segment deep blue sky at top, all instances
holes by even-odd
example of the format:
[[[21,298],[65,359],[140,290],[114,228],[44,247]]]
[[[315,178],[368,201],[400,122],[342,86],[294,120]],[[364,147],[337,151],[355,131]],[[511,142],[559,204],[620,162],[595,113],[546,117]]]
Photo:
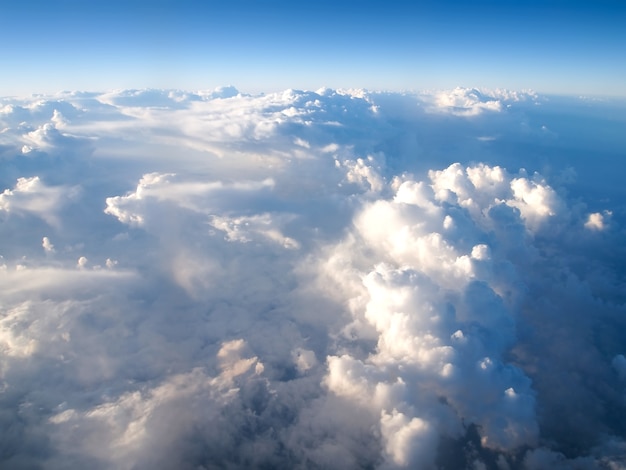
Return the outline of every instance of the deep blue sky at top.
[[[58,91],[65,89],[99,90],[148,87],[202,89],[231,84],[246,92],[274,91],[286,88],[316,89],[322,86],[402,90],[470,86],[530,88],[547,93],[617,95],[626,96],[626,0],[565,1],[561,0],[387,1],[170,0],[8,0],[1,5],[0,95]]]

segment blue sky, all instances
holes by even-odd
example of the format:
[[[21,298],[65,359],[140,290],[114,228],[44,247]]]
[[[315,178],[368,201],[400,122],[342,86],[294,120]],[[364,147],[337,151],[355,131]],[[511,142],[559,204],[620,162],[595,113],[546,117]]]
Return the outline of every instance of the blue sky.
[[[233,84],[243,91],[256,92],[292,88],[315,89],[322,86],[402,90],[473,86],[525,88],[551,93],[626,95],[624,49],[626,45],[626,7],[623,2],[509,1],[445,2],[363,2],[207,1],[123,1],[31,0],[2,6],[3,25],[0,36],[3,46],[3,77],[0,81],[3,95],[76,89],[96,89],[157,87],[198,89]]]

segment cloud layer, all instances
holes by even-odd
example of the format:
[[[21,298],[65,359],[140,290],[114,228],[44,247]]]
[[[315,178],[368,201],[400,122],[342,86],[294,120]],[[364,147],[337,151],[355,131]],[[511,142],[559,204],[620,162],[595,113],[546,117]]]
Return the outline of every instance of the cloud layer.
[[[0,109],[1,221],[0,399],[1,465],[15,469],[88,467],[97,469],[190,468],[431,468],[456,469],[625,468],[626,430],[620,417],[625,411],[624,205],[619,166],[608,172],[602,163],[616,157],[626,143],[618,125],[626,120],[625,107],[610,103],[544,97],[531,93],[463,89],[417,94],[322,89],[250,96],[228,87],[206,92],[130,90],[2,100]]]

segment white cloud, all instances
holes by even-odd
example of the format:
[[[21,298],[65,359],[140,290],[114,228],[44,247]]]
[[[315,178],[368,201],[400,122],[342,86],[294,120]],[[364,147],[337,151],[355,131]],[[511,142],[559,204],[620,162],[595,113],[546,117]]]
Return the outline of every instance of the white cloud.
[[[43,237],[42,242],[42,248],[43,246],[45,252],[50,253],[54,253],[55,251],[54,245],[51,243],[48,237]]]
[[[538,183],[524,178],[517,178],[511,181],[511,188],[513,192],[514,199],[506,202],[510,205],[519,209],[523,218],[531,228],[537,228],[540,223],[547,217],[556,215],[559,202],[558,197],[555,191],[543,182]]]
[[[424,462],[428,462],[433,460],[436,451],[437,439],[437,434],[431,427],[428,422],[416,417],[410,419],[403,414],[394,409],[391,414],[384,414],[381,418],[381,430],[385,444],[385,451],[390,457],[393,463],[401,467],[420,466],[424,466]]]
[[[612,215],[611,211],[604,211],[603,213],[597,212],[589,214],[587,221],[584,223],[584,227],[592,231],[602,231],[606,229],[608,221]]]
[[[429,105],[430,112],[439,112],[448,113],[459,116],[471,117],[479,115],[485,112],[502,112],[509,103],[530,100],[535,100],[539,97],[533,92],[519,92],[507,90],[482,90],[457,87],[452,90],[443,91],[425,95],[424,99]]]
[[[0,427],[3,437],[0,467],[15,468],[500,468],[595,468],[621,465],[626,433],[617,417],[624,407],[623,197],[595,160],[572,157],[572,147],[587,151],[594,132],[581,133],[580,128],[604,125],[576,101],[552,101],[529,92],[468,89],[416,94],[323,89],[316,92],[292,90],[253,97],[229,87],[206,91],[128,90],[3,100],[0,110],[0,179],[5,188],[0,197],[0,297]],[[590,153],[606,159],[624,148],[623,136],[606,131]],[[575,113],[571,125],[554,116]]]
[[[259,235],[284,247],[290,249],[295,249],[299,248],[299,243],[295,240],[282,234],[275,226],[275,221],[270,214],[265,213],[252,216],[229,217],[227,216],[214,216],[211,218],[210,225],[225,233],[227,240],[245,243],[252,241],[254,235]]]
[[[56,227],[59,223],[57,215],[62,206],[77,196],[79,192],[79,187],[49,186],[42,182],[39,176],[32,177],[19,177],[13,189],[5,189],[0,196],[0,210],[8,213],[23,214],[32,214],[42,218],[49,224]]]
[[[211,201],[211,197],[223,199],[231,196],[235,198],[241,193],[270,189],[274,186],[274,182],[270,179],[257,182],[253,181],[246,181],[229,184],[225,184],[219,181],[213,182],[206,182],[190,181],[179,178],[174,174],[167,174],[151,173],[143,176],[139,182],[136,191],[125,196],[110,197],[106,199],[107,208],[105,212],[116,217],[123,223],[139,226],[144,224],[148,215],[142,213],[149,209],[150,204],[170,201],[184,209],[202,213],[209,213],[215,203]],[[218,204],[224,202],[218,200]]]
[[[356,161],[348,160],[339,165],[347,168],[346,176],[346,180],[351,183],[355,183],[363,186],[367,190],[374,192],[379,192],[383,189],[384,183],[378,171],[375,170],[372,165],[375,161],[374,157],[368,155],[368,159],[357,158]]]

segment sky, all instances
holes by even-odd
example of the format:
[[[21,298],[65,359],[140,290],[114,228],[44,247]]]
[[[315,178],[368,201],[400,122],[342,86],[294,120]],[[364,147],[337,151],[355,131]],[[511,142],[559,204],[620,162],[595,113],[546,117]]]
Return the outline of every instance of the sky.
[[[522,2],[485,0],[471,3],[455,1],[384,2],[330,1],[304,2],[265,1],[124,1],[30,0],[2,5],[3,76],[0,83],[6,95],[67,90],[107,90],[119,88],[161,88],[208,89],[231,84],[248,93],[269,92],[290,88],[314,90],[320,87],[382,89],[395,91],[451,88],[455,86],[530,89],[546,93],[624,96],[624,59],[626,8],[621,1],[573,2],[555,0]]]
[[[0,466],[14,470],[304,469],[457,470],[626,470],[626,235],[626,101],[623,88],[624,15],[619,2],[423,2],[347,3],[108,1],[13,2],[2,6],[0,100]]]

